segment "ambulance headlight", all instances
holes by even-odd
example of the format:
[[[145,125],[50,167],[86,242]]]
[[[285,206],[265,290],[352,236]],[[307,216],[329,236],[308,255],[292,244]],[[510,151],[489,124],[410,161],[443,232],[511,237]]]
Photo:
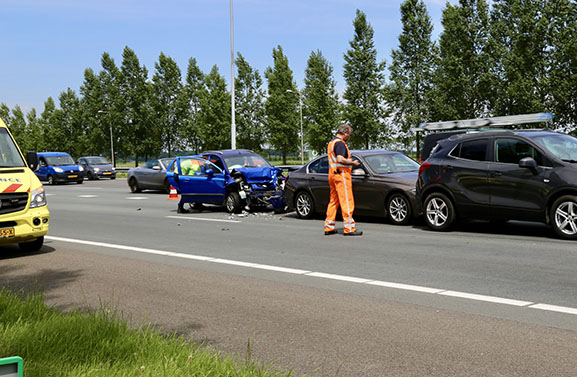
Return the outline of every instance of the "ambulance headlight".
[[[55,166],[54,171],[58,173],[63,173],[63,169],[61,168],[56,167]]]
[[[47,205],[46,201],[46,197],[45,192],[43,187],[41,187],[31,192],[31,199],[30,208],[35,208]]]

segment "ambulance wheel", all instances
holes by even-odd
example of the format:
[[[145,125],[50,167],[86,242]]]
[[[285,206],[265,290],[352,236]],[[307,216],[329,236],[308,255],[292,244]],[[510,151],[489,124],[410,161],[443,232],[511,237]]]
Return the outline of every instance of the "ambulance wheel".
[[[19,243],[19,247],[22,251],[27,252],[34,252],[38,251],[42,248],[44,240],[44,239],[43,235],[42,237],[38,237],[36,240],[29,242],[25,242]]]
[[[225,204],[226,208],[229,213],[240,213],[242,208],[242,205],[240,195],[236,192],[231,191],[227,195],[225,199]]]

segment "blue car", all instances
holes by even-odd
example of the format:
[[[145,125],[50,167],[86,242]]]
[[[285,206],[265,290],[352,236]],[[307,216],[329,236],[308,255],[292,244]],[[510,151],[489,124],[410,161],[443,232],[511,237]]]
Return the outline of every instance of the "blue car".
[[[66,182],[75,182],[79,184],[82,184],[84,180],[84,169],[76,163],[69,154],[62,152],[38,152],[39,166],[35,173],[41,181],[46,181],[51,185]]]
[[[229,213],[238,213],[245,209],[260,207],[271,207],[277,212],[283,211],[286,207],[283,191],[285,179],[281,170],[271,164],[261,156],[250,150],[221,150],[205,152],[199,155],[177,157],[168,169],[167,176],[170,183],[181,195],[179,206],[179,212],[185,212],[184,205],[188,203],[192,207],[198,207],[205,203],[224,205]]]

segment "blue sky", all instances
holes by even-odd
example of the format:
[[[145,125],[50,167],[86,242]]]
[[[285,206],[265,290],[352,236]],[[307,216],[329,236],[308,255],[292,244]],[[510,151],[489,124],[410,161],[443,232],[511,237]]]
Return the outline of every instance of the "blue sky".
[[[131,48],[152,77],[155,63],[161,52],[175,60],[184,74],[187,68],[189,58],[194,57],[205,74],[215,65],[230,84],[230,0],[0,0],[1,45],[3,52],[0,62],[0,102],[12,108],[17,104],[27,113],[33,106],[40,113],[48,96],[53,97],[58,105],[58,96],[69,87],[79,93],[86,67],[101,71],[100,60],[103,52],[108,52],[120,67],[124,46]],[[313,50],[320,50],[333,66],[338,91],[342,91],[345,85],[342,76],[343,57],[353,36],[353,21],[356,9],[364,11],[375,32],[375,43],[380,59],[390,63],[391,50],[398,47],[398,37],[402,30],[399,9],[402,0],[234,0],[234,46],[261,75],[267,67],[272,65],[272,49],[280,44],[288,58],[297,85],[302,88],[307,59]],[[434,38],[441,32],[440,19],[446,0],[424,0],[434,25]]]

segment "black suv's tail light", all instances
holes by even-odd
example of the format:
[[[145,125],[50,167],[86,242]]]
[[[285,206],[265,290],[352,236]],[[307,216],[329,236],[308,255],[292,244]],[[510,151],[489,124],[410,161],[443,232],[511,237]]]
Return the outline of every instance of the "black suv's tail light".
[[[421,176],[421,175],[427,168],[431,167],[431,163],[427,162],[423,162],[425,163],[422,163],[419,169],[419,171],[418,175]]]

